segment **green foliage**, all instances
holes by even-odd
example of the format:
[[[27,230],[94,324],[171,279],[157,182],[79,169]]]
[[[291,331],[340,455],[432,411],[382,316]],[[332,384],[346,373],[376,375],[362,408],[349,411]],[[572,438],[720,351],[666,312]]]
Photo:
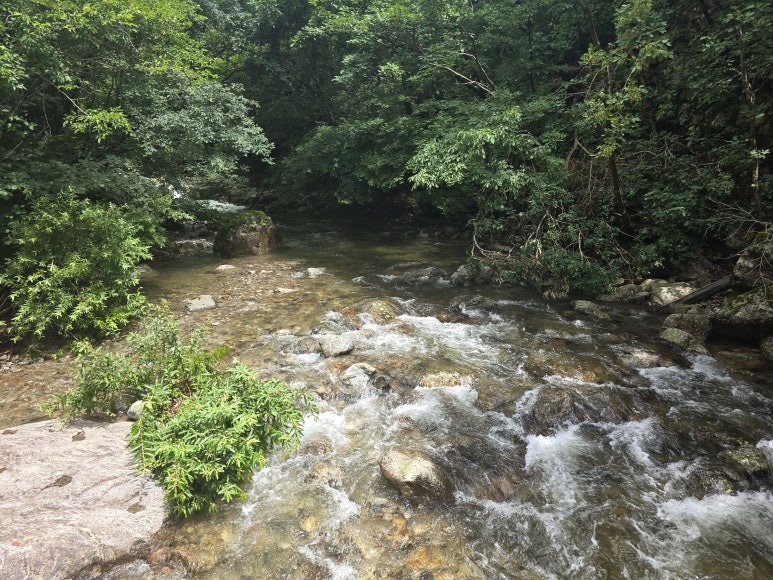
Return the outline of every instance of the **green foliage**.
[[[105,335],[115,332],[140,310],[145,301],[135,288],[140,279],[136,267],[140,261],[150,258],[149,245],[141,239],[139,227],[126,218],[121,209],[109,203],[103,204],[76,198],[71,191],[39,198],[32,203],[30,212],[10,225],[10,242],[17,248],[14,256],[6,260],[5,270],[0,276],[0,284],[10,288],[15,310],[11,329],[17,340],[25,338],[39,340],[49,333],[70,337],[85,334]]]
[[[284,383],[272,380],[261,380],[253,370],[241,363],[223,369],[217,362],[226,353],[221,349],[210,352],[203,350],[199,331],[183,340],[176,322],[164,306],[149,309],[142,328],[126,337],[129,353],[112,353],[86,346],[82,348],[75,388],[67,393],[57,395],[49,406],[50,410],[60,409],[67,420],[78,413],[110,413],[119,399],[142,398],[145,403],[144,411],[130,431],[129,443],[144,469],[153,474],[162,486],[173,513],[184,517],[200,511],[215,511],[218,502],[228,502],[245,497],[241,486],[277,447],[292,448],[301,439],[302,410],[315,412],[308,394],[291,391]]]

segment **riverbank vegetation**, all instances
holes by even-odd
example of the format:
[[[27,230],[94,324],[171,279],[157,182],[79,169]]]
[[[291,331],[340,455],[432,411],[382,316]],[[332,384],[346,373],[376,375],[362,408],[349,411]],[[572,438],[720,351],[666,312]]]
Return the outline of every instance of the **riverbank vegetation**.
[[[141,328],[126,337],[127,352],[115,353],[81,344],[74,389],[55,395],[47,409],[52,412],[60,412],[66,421],[80,414],[111,416],[121,406],[133,401],[141,401],[141,411],[129,434],[129,444],[143,470],[153,475],[165,492],[165,497],[173,514],[187,516],[200,511],[215,511],[219,502],[228,502],[246,497],[241,485],[250,478],[254,470],[263,466],[275,448],[291,449],[299,443],[304,412],[315,412],[309,393],[293,391],[281,381],[261,379],[254,370],[242,364],[225,365],[221,361],[226,349],[207,350],[202,347],[200,330],[185,339],[169,310],[162,306],[149,308]]]
[[[548,295],[600,291],[619,278],[634,279],[677,271],[702,253],[721,258],[733,252],[724,242],[750,243],[768,224],[773,206],[769,156],[773,6],[763,0],[526,0],[518,3],[501,0],[165,0],[155,1],[7,0],[0,8],[0,206],[6,267],[0,281],[0,307],[12,336],[23,339],[47,334],[108,333],[141,306],[130,286],[133,266],[162,241],[164,224],[186,218],[182,198],[211,198],[293,209],[360,205],[374,215],[404,222],[434,215],[469,227],[473,258],[495,265],[501,278],[529,282]],[[46,256],[32,253],[47,225],[40,212],[69,203],[98,214],[101,227],[124,234],[51,245]],[[101,265],[110,254],[123,274],[114,276]],[[88,248],[102,243],[103,254]]]

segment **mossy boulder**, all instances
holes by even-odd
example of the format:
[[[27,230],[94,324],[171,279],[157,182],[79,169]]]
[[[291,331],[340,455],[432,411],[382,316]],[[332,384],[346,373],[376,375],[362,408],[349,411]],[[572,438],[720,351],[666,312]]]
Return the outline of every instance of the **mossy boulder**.
[[[222,216],[215,238],[213,250],[215,254],[227,258],[246,255],[259,255],[264,254],[281,245],[281,238],[277,229],[270,217],[261,211],[251,210]]]
[[[712,336],[740,340],[752,341],[761,340],[773,334],[773,283],[767,283],[759,286],[751,291],[729,297],[719,304],[713,307],[709,313],[712,327]]]

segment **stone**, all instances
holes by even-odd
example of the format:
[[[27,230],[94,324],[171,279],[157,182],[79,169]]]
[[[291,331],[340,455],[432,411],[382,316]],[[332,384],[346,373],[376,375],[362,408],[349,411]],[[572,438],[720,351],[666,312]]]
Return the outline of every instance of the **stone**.
[[[773,334],[773,282],[758,287],[750,291],[725,298],[721,303],[711,308],[709,315],[712,326],[712,334],[718,337],[746,341],[761,340]]]
[[[702,341],[685,331],[678,328],[666,328],[660,333],[659,338],[665,341],[673,344],[685,350],[699,354],[708,355],[709,351],[705,347]]]
[[[282,352],[297,354],[318,354],[322,352],[322,348],[318,340],[312,336],[303,336],[295,339],[288,344],[282,347]]]
[[[771,471],[764,452],[760,449],[748,444],[742,446],[724,451],[719,455],[729,461],[748,477],[759,477],[767,475]]]
[[[281,245],[281,238],[278,230],[269,216],[259,211],[245,211],[233,215],[223,220],[216,234],[213,249],[214,253],[226,258],[249,255],[262,255]]]
[[[102,423],[78,421],[64,428],[54,420],[22,425],[5,431],[0,437],[0,501],[0,578],[66,578],[92,563],[136,557],[149,550],[150,537],[160,530],[165,517],[163,491],[152,480],[138,472],[126,442],[130,422]]]
[[[604,302],[618,302],[623,303],[644,304],[649,298],[651,294],[647,291],[643,290],[641,286],[634,284],[625,284],[614,288],[609,292],[598,297],[598,300]]]
[[[521,419],[526,432],[530,434],[551,435],[569,426],[585,422],[618,424],[628,421],[640,419],[643,404],[631,390],[600,385],[588,385],[574,384],[572,388],[550,387],[544,386],[538,391],[533,401],[524,412]]]
[[[586,300],[576,300],[571,303],[574,310],[598,319],[608,319],[609,315],[604,312],[598,305],[593,302]]]
[[[138,421],[143,412],[145,404],[143,400],[138,400],[133,403],[128,409],[126,413],[127,417],[130,421]]]
[[[210,295],[202,295],[196,298],[188,300],[185,303],[187,311],[191,313],[215,309],[216,305],[214,298]]]
[[[651,303],[656,306],[664,306],[676,301],[690,294],[696,290],[694,287],[686,283],[678,282],[655,281],[649,288],[649,299]]]
[[[236,270],[236,267],[232,265],[228,264],[223,264],[215,268],[215,271],[219,273],[225,273],[232,272]]]
[[[380,459],[379,464],[382,475],[403,495],[409,497],[426,497],[450,502],[453,498],[453,486],[448,478],[432,459],[420,452],[396,449],[388,452]]]
[[[760,341],[760,349],[764,358],[769,361],[773,361],[773,336],[769,336],[764,339]]]
[[[347,354],[354,350],[354,345],[351,339],[342,336],[332,335],[320,335],[318,338],[322,353],[327,357],[335,357]]]
[[[705,342],[710,334],[711,328],[711,323],[709,318],[706,314],[692,313],[676,313],[668,316],[663,323],[663,328],[677,328],[688,333],[701,342]]]
[[[196,238],[192,239],[170,240],[165,247],[156,251],[159,257],[169,259],[175,259],[184,257],[211,256],[213,252],[213,244],[212,240],[204,238]]]
[[[341,376],[341,381],[351,386],[361,387],[365,387],[368,383],[370,379],[377,371],[377,369],[371,365],[366,363],[356,363],[347,368]]]
[[[769,228],[765,233],[761,233],[753,243],[746,247],[739,257],[733,271],[733,278],[740,284],[750,288],[773,281],[773,229]]]
[[[373,300],[363,304],[361,310],[363,313],[372,316],[375,321],[379,323],[384,323],[389,322],[400,315],[400,310],[391,303],[385,300]]]
[[[343,477],[343,471],[338,467],[326,461],[318,463],[310,470],[306,481],[315,481],[332,488],[339,489],[342,487]]]
[[[455,286],[471,286],[475,279],[475,274],[469,266],[465,265],[461,265],[450,277],[451,284]]]
[[[429,388],[433,388],[451,386],[463,386],[470,385],[473,379],[468,375],[462,375],[455,371],[442,371],[440,372],[423,375],[418,382],[419,386]]]
[[[326,272],[325,268],[309,267],[307,270],[308,277],[312,279],[317,278],[326,274]]]

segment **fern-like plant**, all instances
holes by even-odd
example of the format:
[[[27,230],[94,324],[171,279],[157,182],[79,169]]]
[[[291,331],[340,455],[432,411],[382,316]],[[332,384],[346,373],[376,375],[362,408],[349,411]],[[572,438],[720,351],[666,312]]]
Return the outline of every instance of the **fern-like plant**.
[[[153,474],[163,488],[173,514],[185,516],[204,510],[213,512],[219,503],[244,498],[242,485],[276,447],[291,448],[299,443],[304,410],[314,413],[315,409],[308,394],[290,390],[285,383],[273,380],[261,380],[255,371],[242,364],[225,367],[219,363],[225,349],[209,351],[202,348],[199,331],[184,340],[174,319],[165,306],[150,308],[141,328],[127,337],[129,352],[115,353],[89,347],[82,350],[75,388],[54,398],[48,409],[62,411],[66,420],[78,413],[109,413],[120,398],[141,397],[145,402],[144,412],[130,430],[129,443],[144,470]]]
[[[38,341],[51,333],[69,337],[87,334],[104,336],[120,329],[143,308],[146,299],[137,291],[139,276],[136,267],[139,262],[150,258],[149,244],[141,239],[138,226],[126,217],[122,209],[110,203],[98,203],[76,197],[72,192],[64,192],[56,195],[43,196],[33,201],[26,215],[11,224],[9,243],[16,249],[11,258],[7,259],[4,272],[0,273],[0,286],[9,287],[14,311],[10,329],[16,340],[27,338]]]

